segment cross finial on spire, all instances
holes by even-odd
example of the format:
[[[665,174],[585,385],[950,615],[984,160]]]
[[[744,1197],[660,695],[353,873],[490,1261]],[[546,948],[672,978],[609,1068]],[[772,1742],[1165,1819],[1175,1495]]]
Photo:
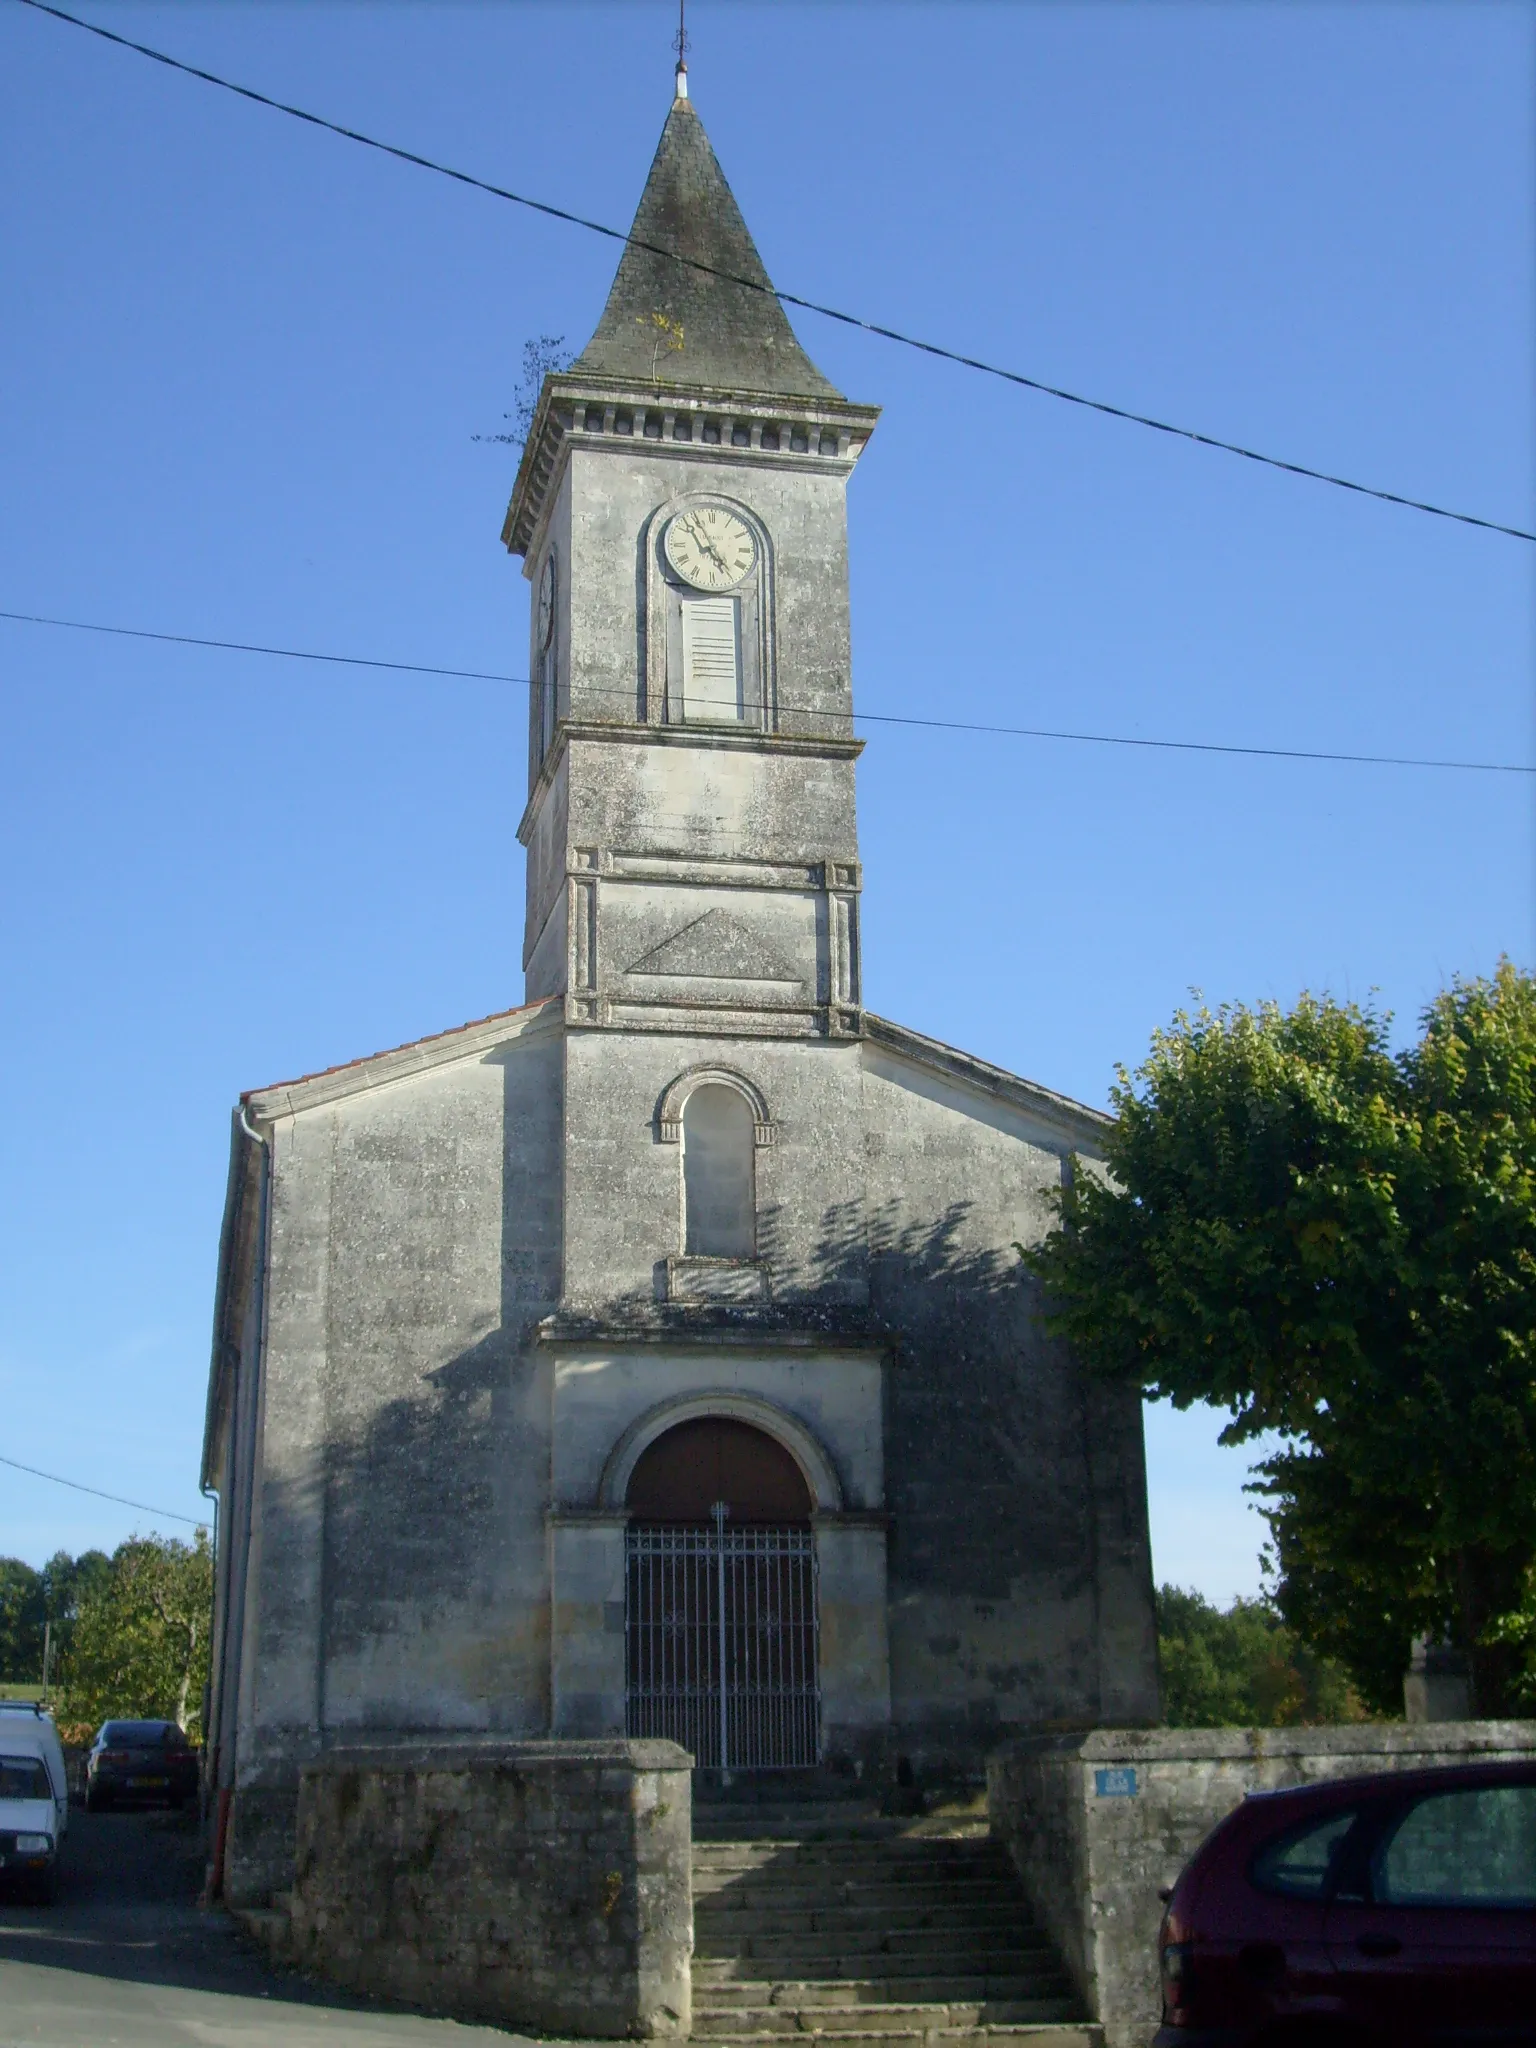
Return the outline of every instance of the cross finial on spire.
[[[689,40],[686,30],[685,14],[686,0],[679,0],[679,26],[672,44],[678,55],[675,76],[675,96],[680,99],[687,99],[688,95],[686,53],[689,47]]]

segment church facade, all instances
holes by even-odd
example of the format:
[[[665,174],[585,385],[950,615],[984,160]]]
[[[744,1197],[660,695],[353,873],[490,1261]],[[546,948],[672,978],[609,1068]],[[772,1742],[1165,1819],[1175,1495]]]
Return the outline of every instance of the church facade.
[[[366,1737],[672,1735],[708,1770],[834,1772],[865,1783],[972,1775],[996,1742],[1027,1729],[1155,1720],[1157,1691],[1140,1411],[1135,1393],[1093,1383],[1046,1330],[1013,1246],[1052,1228],[1051,1191],[1103,1138],[1101,1114],[869,1013],[863,1008],[845,492],[878,414],[846,400],[810,363],[791,330],[693,108],[679,91],[596,335],[572,367],[546,377],[503,531],[532,585],[524,1005],[437,1037],[243,1097],[235,1116],[203,1464],[220,1504],[210,1736],[227,1895],[252,1900],[288,1882],[298,1770],[328,1747]]]

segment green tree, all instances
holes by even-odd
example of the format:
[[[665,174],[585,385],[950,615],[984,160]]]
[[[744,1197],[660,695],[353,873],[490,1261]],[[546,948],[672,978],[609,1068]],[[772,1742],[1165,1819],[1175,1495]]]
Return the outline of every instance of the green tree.
[[[1445,1631],[1469,1654],[1475,1712],[1506,1713],[1517,1703],[1533,1652],[1516,1624],[1536,1549],[1536,981],[1503,961],[1492,980],[1458,981],[1426,1010],[1419,1042],[1394,1057],[1384,1015],[1324,999],[1178,1014],[1134,1077],[1121,1071],[1105,1175],[1083,1170],[1061,1198],[1065,1228],[1025,1256],[1047,1289],[1052,1322],[1094,1367],[1183,1407],[1206,1401],[1229,1411],[1228,1444],[1277,1431],[1282,1448],[1257,1467],[1276,1543],[1279,1611],[1315,1647],[1340,1658],[1371,1705],[1395,1706],[1411,1637]]]
[[[41,1679],[46,1603],[43,1575],[20,1559],[0,1558],[0,1682],[16,1684],[38,1683]]]
[[[1312,1725],[1366,1719],[1366,1710],[1340,1667],[1304,1644],[1267,1600],[1237,1600],[1224,1612],[1196,1593],[1164,1584],[1156,1599],[1164,1720],[1171,1727]]]
[[[111,1559],[102,1550],[90,1550],[75,1558],[61,1549],[44,1565],[41,1575],[46,1618],[52,1629],[52,1673],[61,1678],[68,1668],[75,1626],[82,1603],[104,1585],[111,1572]]]
[[[61,1717],[73,1723],[96,1723],[111,1716],[172,1719],[196,1737],[208,1664],[208,1629],[212,1590],[213,1557],[207,1531],[199,1529],[190,1543],[156,1536],[130,1538],[113,1553],[106,1573],[92,1572],[82,1587],[62,1686]]]

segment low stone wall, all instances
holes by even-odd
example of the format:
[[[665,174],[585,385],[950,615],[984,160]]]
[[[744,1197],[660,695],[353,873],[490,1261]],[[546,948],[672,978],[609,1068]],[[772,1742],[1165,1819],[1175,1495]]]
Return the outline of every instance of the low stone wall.
[[[296,1963],[360,1991],[386,1996],[457,2018],[487,2020],[553,2034],[622,2037],[687,2036],[691,2023],[691,1758],[669,1742],[611,1740],[337,1751],[302,1772],[287,1952]]]
[[[997,1753],[989,1762],[988,1795],[992,1830],[1009,1848],[1038,1917],[1067,1963],[1090,2013],[1104,2025],[1107,2048],[1146,2048],[1160,2019],[1156,1942],[1162,1907],[1158,1890],[1169,1885],[1210,1830],[1250,1792],[1387,1770],[1536,1754],[1536,1722],[1356,1725],[1306,1729],[1093,1731],[1077,1735],[1025,1738]]]

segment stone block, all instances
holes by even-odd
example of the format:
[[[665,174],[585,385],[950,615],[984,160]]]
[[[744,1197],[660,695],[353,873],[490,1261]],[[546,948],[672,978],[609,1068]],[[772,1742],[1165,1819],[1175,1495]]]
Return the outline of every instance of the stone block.
[[[673,1743],[610,1741],[395,1746],[334,1752],[303,1770],[288,1951],[297,1964],[359,1991],[414,2004],[436,2013],[565,2035],[647,2038],[687,2036],[691,2022],[691,1758]]]

